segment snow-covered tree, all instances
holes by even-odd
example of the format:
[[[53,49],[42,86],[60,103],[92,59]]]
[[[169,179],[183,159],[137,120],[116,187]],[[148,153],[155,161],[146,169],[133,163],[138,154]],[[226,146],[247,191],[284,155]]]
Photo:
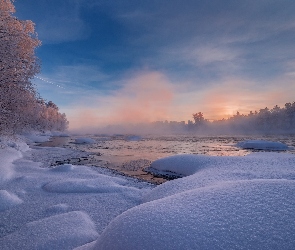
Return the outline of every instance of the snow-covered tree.
[[[198,113],[193,114],[193,118],[195,122],[195,124],[198,124],[204,122],[204,120],[205,120],[202,112],[198,112]]]
[[[26,130],[66,130],[68,123],[64,114],[60,114],[56,105],[52,102],[47,103],[40,98],[30,80],[39,72],[40,66],[39,60],[35,55],[35,49],[41,44],[34,29],[34,23],[31,21],[22,21],[13,16],[14,10],[13,0],[0,0],[0,134],[7,133],[17,133]]]
[[[35,76],[39,72],[40,66],[39,62],[35,54],[35,48],[41,44],[37,37],[37,35],[34,30],[34,23],[28,20],[26,21],[20,20],[12,15],[15,11],[12,1],[8,0],[0,0],[0,85],[10,83],[18,84],[31,91],[35,91],[31,83],[29,80]]]

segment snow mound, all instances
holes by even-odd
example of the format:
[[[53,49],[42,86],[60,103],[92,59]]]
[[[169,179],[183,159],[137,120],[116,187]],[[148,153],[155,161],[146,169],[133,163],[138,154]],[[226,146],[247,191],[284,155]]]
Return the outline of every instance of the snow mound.
[[[151,172],[153,168],[154,169],[165,172],[166,171],[175,173],[186,176],[196,173],[199,170],[209,165],[215,164],[213,163],[216,162],[217,157],[211,157],[203,155],[178,154],[180,155],[175,155],[166,157],[156,160],[150,164]]]
[[[292,154],[284,153],[262,152],[257,153],[253,153],[243,157],[206,156],[202,156],[203,163],[202,168],[198,169],[195,174],[171,181],[165,183],[156,187],[143,197],[143,201],[146,202],[162,198],[182,192],[211,185],[215,185],[222,182],[243,180],[264,179],[280,179],[295,180],[295,156]],[[174,164],[171,160],[171,158],[162,158],[175,165],[167,165],[166,169],[170,170],[169,166],[173,166],[173,170],[177,172],[183,172],[183,166],[187,167],[193,163],[189,155],[184,156],[179,155],[174,157]],[[178,156],[181,160],[177,161]],[[176,165],[178,161],[180,165]],[[191,157],[194,159],[195,155]]]
[[[32,134],[28,134],[24,136],[30,141],[28,142],[35,143],[40,143],[44,142],[49,141],[50,137],[49,135],[38,135]]]
[[[223,182],[217,185],[194,189],[134,207],[120,215],[109,224],[97,242],[94,249],[114,250],[137,249],[236,249],[293,249],[295,244],[295,202],[293,198],[295,190],[295,181],[289,180],[246,180],[248,181]]]
[[[10,147],[6,147],[6,148],[0,150],[0,160],[1,158],[0,165],[0,184],[12,178],[14,174],[13,165],[12,167],[12,162],[22,157],[22,156],[21,152],[14,148]]]
[[[88,179],[73,179],[54,181],[47,184],[43,186],[43,189],[49,192],[64,193],[111,193],[118,192],[130,190],[135,190],[134,188],[121,186],[120,184],[116,183],[116,179],[114,176],[112,179],[104,177],[100,177],[102,178]]]
[[[75,167],[71,164],[62,164],[64,165],[60,165],[51,169],[51,171],[56,172],[69,172],[75,169]]]
[[[92,144],[96,142],[96,141],[90,138],[76,138],[74,143],[79,144]]]
[[[249,141],[244,141],[237,143],[237,147],[239,147],[244,149],[248,149],[265,150],[287,150],[289,149],[288,145],[285,144],[280,142],[267,141],[263,140],[247,140]]]
[[[21,141],[17,141],[19,142],[7,142],[7,146],[12,147],[10,148],[15,148],[17,150],[22,152],[26,152],[26,151],[30,150],[29,146],[25,143]]]
[[[23,250],[40,249],[71,249],[85,244],[94,240],[98,237],[98,233],[96,232],[94,223],[86,213],[77,211],[53,216],[29,223],[24,226],[19,230],[0,239],[1,250],[21,249]]]
[[[14,206],[21,204],[23,201],[18,197],[14,194],[7,192],[9,191],[4,190],[0,190],[0,212],[3,211],[7,210]]]

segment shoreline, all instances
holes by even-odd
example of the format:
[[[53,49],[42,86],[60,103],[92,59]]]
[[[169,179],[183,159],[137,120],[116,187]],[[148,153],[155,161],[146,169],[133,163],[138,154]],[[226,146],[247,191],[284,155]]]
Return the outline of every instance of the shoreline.
[[[109,160],[110,157],[105,157],[99,153],[93,153],[85,151],[83,152],[88,154],[85,156],[77,157],[63,160],[56,161],[54,165],[70,164],[97,167],[105,168],[115,172],[120,175],[135,178],[142,181],[148,182],[154,184],[159,185],[169,180],[169,178],[159,177],[143,170],[149,166],[151,162],[147,160],[143,159],[139,159],[134,161],[115,163]],[[73,139],[70,137],[64,137],[54,136],[50,138],[50,140],[45,142],[37,143],[36,146],[41,147],[55,147],[70,148],[74,150],[80,150],[71,146],[73,145],[70,144],[77,145],[70,141]]]

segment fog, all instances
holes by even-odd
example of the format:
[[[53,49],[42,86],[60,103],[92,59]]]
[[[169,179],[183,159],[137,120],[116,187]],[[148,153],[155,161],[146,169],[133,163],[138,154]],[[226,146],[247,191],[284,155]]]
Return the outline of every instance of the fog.
[[[240,114],[248,115],[250,111],[258,111],[267,107],[271,110],[276,104],[283,108],[287,99],[292,101],[292,94],[295,88],[292,79],[286,78],[282,80],[276,79],[270,82],[267,89],[262,85],[257,88],[257,82],[237,78],[229,77],[219,81],[210,83],[211,87],[207,88],[193,89],[190,82],[177,83],[173,82],[162,73],[155,71],[149,71],[147,70],[134,73],[122,80],[120,88],[112,91],[109,95],[99,95],[95,93],[79,100],[65,111],[70,122],[70,131],[77,133],[95,133],[99,132],[120,133],[196,133],[197,131],[207,133],[228,133],[237,132],[241,130],[248,133],[250,130],[263,132],[264,128],[257,129],[253,124],[249,126],[249,120],[243,125],[227,125],[217,126],[217,124],[209,124],[196,128],[181,125],[155,126],[153,123],[157,121],[175,121],[179,122],[183,121],[187,124],[188,120],[193,120],[192,114],[198,112],[202,112],[205,119],[211,121],[232,118],[239,110]],[[276,128],[276,130],[284,130],[283,126]]]

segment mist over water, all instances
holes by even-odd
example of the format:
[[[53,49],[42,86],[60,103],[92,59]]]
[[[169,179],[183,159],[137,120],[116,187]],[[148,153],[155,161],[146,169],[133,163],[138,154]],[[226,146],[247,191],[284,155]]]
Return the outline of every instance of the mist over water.
[[[102,161],[118,165],[118,166],[131,161],[144,160],[153,161],[157,159],[176,154],[200,154],[214,156],[243,156],[254,152],[258,152],[257,150],[243,149],[237,147],[236,143],[246,140],[258,140],[279,141],[293,147],[286,151],[295,154],[295,136],[207,136],[185,135],[136,135],[118,134],[112,135],[88,134],[87,137],[94,139],[97,143],[84,145],[75,145],[78,149],[93,153],[100,154],[96,158]],[[72,138],[76,138],[81,137],[76,135]]]

